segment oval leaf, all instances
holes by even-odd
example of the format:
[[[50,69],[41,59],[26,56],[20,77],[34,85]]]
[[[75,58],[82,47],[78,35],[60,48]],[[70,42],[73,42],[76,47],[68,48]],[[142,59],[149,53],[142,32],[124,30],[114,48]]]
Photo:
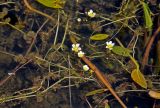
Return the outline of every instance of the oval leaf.
[[[110,36],[106,34],[96,34],[90,37],[91,40],[97,40],[97,41],[106,39]]]
[[[113,52],[114,53],[118,55],[119,55],[123,56],[128,57],[132,51],[129,49],[119,46],[114,46],[112,50]]]
[[[65,3],[65,1],[63,0],[35,0],[38,2],[43,5],[47,7],[54,8],[63,8],[63,7]]]
[[[139,85],[144,88],[146,89],[147,88],[147,84],[143,74],[141,73],[139,69],[134,69],[131,74],[132,79]]]
[[[158,92],[150,90],[148,94],[149,94],[149,96],[155,99],[160,99],[160,92]]]

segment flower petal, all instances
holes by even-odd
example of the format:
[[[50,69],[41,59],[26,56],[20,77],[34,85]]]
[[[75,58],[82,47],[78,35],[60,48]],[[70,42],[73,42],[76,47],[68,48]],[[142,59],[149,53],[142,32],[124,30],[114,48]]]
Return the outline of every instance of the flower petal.
[[[80,57],[80,58],[84,56],[84,52],[80,51],[78,53],[78,57]]]
[[[75,44],[72,44],[72,47],[75,47]]]
[[[89,69],[88,65],[84,65],[83,68],[84,71],[88,71]]]
[[[106,42],[107,46],[109,43],[110,42]]]
[[[109,41],[109,44],[112,44],[112,41]]]
[[[79,47],[81,45],[77,43],[76,46],[77,47]]]
[[[93,13],[93,10],[91,9],[90,8],[89,13]]]

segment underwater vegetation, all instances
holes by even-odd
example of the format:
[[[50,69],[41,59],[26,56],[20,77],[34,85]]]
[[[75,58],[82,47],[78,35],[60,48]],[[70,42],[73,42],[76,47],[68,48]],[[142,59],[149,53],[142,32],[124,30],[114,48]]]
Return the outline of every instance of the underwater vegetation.
[[[160,33],[160,2],[157,0],[33,0],[1,0],[0,3],[0,108],[74,108],[160,108],[160,103]]]

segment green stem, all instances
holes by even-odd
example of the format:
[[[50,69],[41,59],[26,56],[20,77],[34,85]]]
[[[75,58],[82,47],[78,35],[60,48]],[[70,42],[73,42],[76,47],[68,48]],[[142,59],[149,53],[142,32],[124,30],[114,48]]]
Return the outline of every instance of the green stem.
[[[129,56],[130,58],[134,63],[137,69],[138,71],[139,69],[139,65],[135,59],[135,58],[130,55]]]

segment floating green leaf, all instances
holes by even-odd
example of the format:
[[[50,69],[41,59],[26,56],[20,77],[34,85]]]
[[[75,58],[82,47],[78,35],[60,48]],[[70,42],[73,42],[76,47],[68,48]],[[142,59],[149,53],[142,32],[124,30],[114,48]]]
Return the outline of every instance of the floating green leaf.
[[[147,27],[150,31],[152,29],[153,21],[152,23],[151,13],[150,8],[149,10],[148,4],[144,3],[146,2],[141,2],[142,4],[144,13],[145,23],[146,29]]]
[[[112,50],[113,52],[113,53],[123,56],[128,57],[132,51],[129,49],[119,46],[114,46]]]
[[[110,36],[106,34],[96,34],[90,37],[91,40],[97,40],[97,41],[106,39]]]
[[[146,89],[147,88],[147,84],[144,76],[140,71],[139,69],[134,69],[131,74],[132,79],[139,85],[144,88]]]
[[[87,93],[86,96],[91,96],[97,94],[102,93],[106,91],[106,89],[97,89],[99,90],[95,90]]]
[[[54,8],[63,8],[63,7],[65,3],[65,1],[63,0],[35,0],[38,2],[43,5],[47,7]]]

